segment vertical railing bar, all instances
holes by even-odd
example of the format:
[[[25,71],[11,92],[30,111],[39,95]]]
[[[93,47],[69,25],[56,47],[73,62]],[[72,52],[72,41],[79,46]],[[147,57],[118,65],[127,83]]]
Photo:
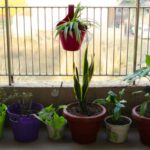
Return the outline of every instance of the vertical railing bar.
[[[8,77],[10,87],[13,81],[13,78],[11,70],[11,64],[10,49],[10,39],[8,38],[10,38],[9,23],[9,12],[8,8],[9,10],[8,5],[8,0],[5,0],[5,8],[6,22],[6,36],[7,50],[7,54],[8,68]]]
[[[107,35],[106,48],[106,76],[108,72],[107,73],[108,69],[108,34],[109,36],[108,32],[109,32],[108,28],[109,24],[108,26],[109,22],[109,8],[107,8],[108,12],[107,10]]]
[[[39,8],[37,8],[37,19],[38,33],[38,44],[39,58],[39,75],[41,75],[41,66],[40,53],[41,55],[40,50],[40,43],[39,30]]]
[[[32,73],[34,76],[34,68],[33,55],[33,39],[32,26],[32,22],[31,9],[33,8],[30,8],[30,21],[31,35],[31,49],[32,53],[31,51],[32,55]]]
[[[46,71],[46,76],[47,74],[47,67],[48,69],[47,62],[47,23],[46,25],[47,21],[46,16],[47,18],[46,12],[46,8],[44,8],[44,14],[45,28],[45,61],[46,67],[45,65],[46,69],[45,67]]]
[[[95,26],[93,26],[93,54],[94,56],[95,44]],[[94,9],[93,12],[94,10],[93,15],[93,20],[95,23],[95,7]]]
[[[9,22],[10,35],[10,39],[11,43],[10,41],[11,47],[11,60],[12,66],[11,64],[12,71],[12,75],[14,71],[14,67],[13,63],[14,65],[13,60],[13,50],[12,37],[11,24],[11,22]],[[11,18],[11,13],[10,15],[11,9],[10,7],[9,12],[9,18]]]
[[[102,8],[100,8],[100,54],[99,58],[100,56],[99,63],[99,75],[101,75],[101,50],[102,36]]]
[[[120,64],[119,71],[119,75],[121,75],[121,69],[122,55],[122,31],[123,17],[123,8],[121,8],[121,26],[120,39]]]
[[[52,54],[53,58],[52,58],[53,72],[53,76],[55,74],[54,71],[54,46],[53,33],[53,8],[51,8],[51,19],[52,23],[51,21],[52,27]]]
[[[86,21],[88,21],[88,6],[86,9]],[[86,44],[88,48],[88,33],[87,31],[86,38]]]
[[[26,49],[26,36],[25,23],[25,18],[24,7],[23,10],[23,22],[24,36],[24,43],[25,57],[25,71],[27,76],[27,55],[26,52],[27,54]]]
[[[149,42],[150,38],[149,40],[150,36],[149,33],[150,35],[150,8],[149,10],[149,21],[148,30],[148,34],[147,47],[147,53],[148,55],[149,47]]]
[[[5,34],[4,21],[4,11],[3,13],[4,9],[2,7],[2,23],[3,33],[3,37],[4,51],[5,65],[5,74],[8,75],[7,67],[7,63],[6,52],[6,42],[5,37],[6,39]]]
[[[137,60],[137,55],[138,41],[138,35],[139,21],[139,14],[140,0],[137,0],[136,3],[136,12],[135,27],[135,34],[134,45],[134,49],[133,64],[133,72],[137,71],[136,70]],[[132,83],[135,84],[135,83],[136,82]]]
[[[19,38],[18,25],[18,10],[16,6],[16,22],[17,36],[17,40],[18,54],[18,59],[19,71],[19,75],[21,75],[20,72],[20,49]]]
[[[143,45],[143,32],[144,18],[144,7],[142,10],[142,14],[141,18],[142,16],[142,21],[141,34],[141,42],[140,55],[140,65],[139,63],[141,69],[142,58],[142,54],[143,50],[142,51]]]
[[[128,29],[127,42],[127,48],[126,61],[126,75],[128,72],[128,55],[129,47],[129,43],[130,33],[129,35],[130,31],[130,11],[131,11],[129,7],[129,11],[128,22]]]
[[[114,38],[113,47],[113,74],[114,76],[114,71],[115,57],[115,46],[116,42],[115,44],[116,36],[115,38],[116,35],[115,34],[116,30],[115,30],[116,16],[116,8],[114,8],[114,12],[115,10],[114,15],[114,36],[113,40]]]
[[[61,75],[61,58],[60,45],[60,37],[58,37],[59,39],[58,38],[59,42],[59,75]],[[58,8],[58,20],[60,20],[60,8]]]
[[[67,50],[66,52],[66,75],[68,75],[68,56],[67,58],[68,54],[67,56]],[[67,8],[65,8],[65,13],[67,16]]]

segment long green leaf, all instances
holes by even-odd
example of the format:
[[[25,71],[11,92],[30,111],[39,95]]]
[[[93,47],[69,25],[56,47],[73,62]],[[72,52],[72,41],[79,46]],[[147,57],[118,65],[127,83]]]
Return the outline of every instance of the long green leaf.
[[[82,96],[81,91],[82,93],[80,83],[78,81],[75,75],[74,76],[74,90],[76,97],[79,101],[82,101],[82,97],[81,94]]]
[[[146,55],[146,64],[149,68],[150,66],[150,55]]]

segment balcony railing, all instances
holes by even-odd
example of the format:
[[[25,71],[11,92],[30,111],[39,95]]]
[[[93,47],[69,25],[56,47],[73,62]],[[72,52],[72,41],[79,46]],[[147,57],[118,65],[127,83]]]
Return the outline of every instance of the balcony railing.
[[[85,7],[81,17],[84,18],[94,20],[99,24],[99,26],[90,28],[80,51],[74,52],[63,51],[59,38],[55,38],[55,27],[58,21],[64,18],[67,13],[67,7],[0,7],[0,76],[8,76],[11,83],[14,77],[19,76],[72,76],[73,72],[72,67],[74,61],[79,68],[79,74],[82,75],[82,58],[84,49],[88,44],[89,52],[89,58],[94,52],[95,56],[95,69],[94,76],[123,76],[133,72],[134,70],[140,67],[144,64],[145,55],[149,53],[150,49],[149,36],[150,38],[150,8],[140,7],[139,12],[139,24],[137,25],[137,7]],[[137,37],[135,36],[137,27],[138,27],[138,33]],[[136,51],[135,48],[135,44],[138,44]]]

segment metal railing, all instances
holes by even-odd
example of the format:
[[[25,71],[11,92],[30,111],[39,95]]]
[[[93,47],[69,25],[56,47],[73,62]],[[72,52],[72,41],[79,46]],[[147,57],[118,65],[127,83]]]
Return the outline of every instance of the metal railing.
[[[58,21],[62,19],[67,13],[67,7],[9,7],[0,7],[0,53],[1,57],[0,62],[0,76],[8,76],[10,86],[13,81],[13,77],[18,76],[72,76],[73,72],[72,67],[73,62],[76,63],[80,70],[79,74],[82,75],[82,62],[83,50],[88,44],[89,52],[89,56],[94,53],[95,55],[95,69],[94,76],[123,76],[129,74],[139,67],[141,67],[145,58],[145,54],[149,53],[150,12],[150,8],[144,7],[136,8],[138,7],[86,7],[83,12],[82,17],[83,18],[94,20],[100,25],[97,27],[92,27],[87,35],[80,51],[74,52],[68,52],[63,50],[60,43],[59,38],[55,38],[55,27]]]

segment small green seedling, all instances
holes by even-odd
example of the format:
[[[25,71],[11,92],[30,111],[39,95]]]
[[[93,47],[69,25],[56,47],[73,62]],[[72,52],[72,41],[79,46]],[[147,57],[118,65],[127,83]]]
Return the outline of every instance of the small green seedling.
[[[54,134],[53,132],[53,137],[51,138],[55,139],[59,139],[60,137],[60,133],[59,133],[60,131],[65,125],[67,121],[66,120],[63,116],[61,116],[57,113],[59,109],[64,108],[64,106],[62,107],[61,105],[60,107],[56,109],[53,105],[49,105],[51,106],[48,106],[41,110],[37,115],[35,114],[34,116],[42,122],[47,125],[52,127]]]
[[[112,91],[109,91],[107,97],[104,99],[96,99],[94,102],[101,105],[105,105],[109,107],[110,107],[110,109],[109,114],[112,115],[112,121],[114,122],[118,122],[121,118],[122,114],[121,110],[122,112],[122,110],[125,106],[126,100],[123,99],[122,97],[123,97],[125,93],[125,89],[123,89],[117,94]]]
[[[32,105],[32,98],[33,96],[31,92],[22,92],[18,91],[15,89],[9,94],[8,99],[11,100],[15,100],[20,106],[20,114],[23,115],[27,115],[33,113],[33,110],[31,109]]]

